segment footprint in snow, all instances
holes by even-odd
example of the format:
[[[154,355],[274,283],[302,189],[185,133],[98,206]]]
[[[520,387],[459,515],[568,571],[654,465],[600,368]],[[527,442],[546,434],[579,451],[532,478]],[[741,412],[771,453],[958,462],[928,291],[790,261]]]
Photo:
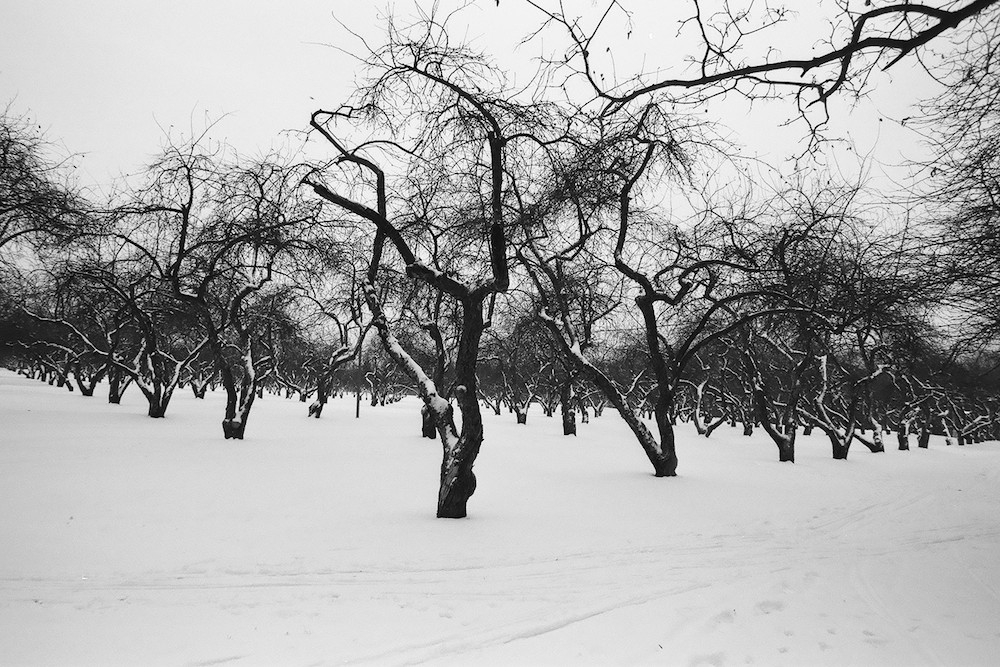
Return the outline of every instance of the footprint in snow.
[[[765,614],[769,614],[773,612],[782,611],[786,606],[783,601],[768,600],[767,601],[763,601],[757,604],[755,608],[759,613]]]
[[[711,618],[710,624],[714,629],[725,624],[733,624],[735,621],[735,610],[726,610]]]

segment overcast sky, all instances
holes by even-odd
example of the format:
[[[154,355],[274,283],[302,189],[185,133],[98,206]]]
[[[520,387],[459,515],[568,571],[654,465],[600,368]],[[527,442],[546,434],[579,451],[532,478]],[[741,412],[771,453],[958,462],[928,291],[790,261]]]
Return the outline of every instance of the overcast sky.
[[[12,100],[15,113],[28,112],[65,151],[83,155],[77,160],[83,184],[106,184],[118,173],[139,170],[160,147],[164,129],[187,135],[224,116],[215,132],[242,152],[253,153],[281,143],[280,131],[305,127],[312,109],[333,106],[345,97],[357,62],[329,44],[350,47],[350,37],[334,18],[366,36],[375,36],[379,4],[361,0],[286,0],[280,3],[244,0],[94,0],[67,2],[0,0],[0,105]],[[877,122],[880,116],[906,116],[906,103],[920,95],[909,82],[882,85],[876,100],[858,111],[840,110],[835,125],[837,131],[855,138],[864,153],[878,142],[883,159],[892,162],[916,144],[913,136]],[[491,0],[473,10],[474,24],[465,36],[484,42],[526,32],[525,18],[514,19],[513,0],[498,6]],[[729,119],[747,143],[768,146],[782,117],[763,110]],[[676,30],[667,21],[640,20],[632,43],[668,45]],[[577,0],[582,11],[595,9],[592,0]],[[410,13],[413,2],[400,0],[396,4]]]
[[[78,162],[86,180],[102,182],[120,170],[135,170],[159,149],[163,129],[173,125],[185,132],[226,115],[218,129],[237,149],[249,152],[268,148],[282,130],[303,127],[323,94],[345,87],[352,65],[345,56],[326,46],[339,31],[332,12],[347,20],[372,19],[365,3],[315,0],[252,2],[244,0],[91,0],[84,2],[39,2],[0,0],[0,102],[15,98],[14,107],[19,113],[28,110],[49,136],[72,152],[85,154]]]

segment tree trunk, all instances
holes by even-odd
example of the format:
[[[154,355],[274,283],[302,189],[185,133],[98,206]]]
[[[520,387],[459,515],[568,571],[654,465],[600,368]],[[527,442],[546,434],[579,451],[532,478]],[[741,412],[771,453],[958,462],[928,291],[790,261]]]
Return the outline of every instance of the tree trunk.
[[[671,416],[673,411],[673,394],[667,387],[660,387],[654,409],[654,416],[659,434],[659,455],[653,463],[654,467],[654,473],[656,477],[675,477],[678,463],[675,445],[675,440]]]
[[[462,419],[462,429],[457,441],[451,446],[445,441],[441,470],[437,514],[438,518],[463,518],[467,516],[467,502],[476,490],[477,482],[473,467],[483,441],[483,427],[477,385],[476,370],[481,336],[484,328],[482,299],[467,298],[461,301],[463,320],[455,367],[455,395]]]
[[[222,422],[223,431],[225,439],[244,439],[244,435],[246,426],[245,422],[235,419],[224,419]]]
[[[779,462],[787,462],[794,463],[795,459],[795,432],[794,430],[789,433],[784,435],[775,441],[779,451]]]
[[[124,393],[133,380],[131,377],[125,377],[121,370],[114,369],[108,373],[109,387],[108,402],[111,404],[119,404]]]
[[[254,382],[245,380],[241,386],[237,408],[231,416],[228,412],[222,423],[224,436],[227,439],[244,439],[246,424],[256,396],[256,386]]]
[[[726,417],[722,416],[714,421],[705,425],[705,431],[704,435],[707,439],[715,430],[726,422]]]
[[[97,385],[103,378],[108,370],[106,363],[87,378],[82,377],[85,375],[78,364],[74,370],[74,377],[78,388],[82,396],[92,397]]]
[[[855,435],[855,438],[869,449],[873,453],[884,453],[885,450],[883,440],[879,437],[871,440]]]
[[[606,400],[612,404],[629,427],[653,466],[655,477],[669,477],[676,476],[677,458],[671,419],[674,411],[672,386],[660,386],[656,409],[656,422],[660,437],[659,443],[640,417],[640,408],[631,406],[626,396],[622,394],[617,385],[583,355],[577,346],[571,346],[552,318],[542,319],[555,337],[569,361],[600,390]],[[599,415],[603,407],[603,402],[599,408],[595,403],[595,415]]]
[[[897,435],[898,447],[900,451],[909,451],[909,421],[901,419],[898,425]]]
[[[206,378],[200,375],[197,377],[192,377],[190,384],[192,392],[195,398],[202,400],[205,398],[209,385],[211,382],[211,377]]]
[[[793,402],[785,413],[784,424],[776,425],[772,420],[768,406],[769,400],[762,386],[757,386],[754,390],[754,407],[756,411],[756,415],[762,427],[776,445],[779,452],[779,462],[787,462],[794,463],[796,431],[796,425],[790,416],[795,413],[795,403]],[[749,417],[745,422],[744,432],[746,435],[747,427],[752,431],[752,421]]]
[[[871,451],[878,453],[884,452],[883,427],[878,421],[873,421],[873,425],[874,425],[872,437],[872,441],[876,448]]]
[[[952,434],[953,433],[951,425],[943,414],[940,418],[942,429],[944,433],[946,446],[950,446],[954,444],[955,440]]]
[[[316,397],[308,408],[307,413],[309,417],[320,418],[328,397],[328,386],[326,380],[320,380],[317,385],[317,392]]]
[[[527,414],[527,408],[523,408],[519,405],[515,405],[514,409],[516,416],[516,423],[522,425],[526,424]]]
[[[237,412],[239,397],[232,372],[222,359],[221,354],[218,358],[220,378],[226,394],[226,404],[222,426],[225,439],[235,438],[242,439],[242,434],[245,429],[241,424],[237,425]]]
[[[845,437],[841,435],[834,429],[827,432],[832,445],[832,457],[836,460],[847,460],[851,441],[854,437]]]
[[[164,418],[169,403],[172,395],[172,390],[165,390],[159,386],[150,389],[140,386],[148,402],[148,409],[147,413],[150,418]]]
[[[563,430],[563,435],[577,435],[576,427],[575,410],[572,405],[573,399],[572,382],[566,382],[561,388],[560,396],[561,414]]]
[[[438,435],[436,420],[434,414],[427,405],[423,405],[421,408],[422,437],[430,439],[436,439]]]

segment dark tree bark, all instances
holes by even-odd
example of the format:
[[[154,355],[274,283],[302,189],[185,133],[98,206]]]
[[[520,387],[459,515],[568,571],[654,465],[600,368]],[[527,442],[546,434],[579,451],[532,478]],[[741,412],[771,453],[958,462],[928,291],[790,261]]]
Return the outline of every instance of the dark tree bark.
[[[445,453],[442,464],[437,516],[441,518],[464,518],[467,514],[467,502],[476,490],[477,482],[473,467],[483,441],[483,428],[477,386],[476,370],[480,341],[484,328],[482,299],[471,296],[461,300],[462,326],[455,366],[456,387],[455,394],[462,419],[462,430],[453,451]]]
[[[786,419],[777,427],[770,414],[769,406],[771,402],[759,377],[754,392],[756,415],[762,427],[776,445],[779,452],[779,462],[789,462],[794,463],[795,457],[795,443],[797,430],[792,411],[785,411]]]
[[[562,385],[560,395],[561,415],[563,430],[563,435],[577,435],[576,418],[576,413],[574,407],[574,395],[573,391],[572,380],[568,380]]]
[[[907,419],[900,419],[898,424],[897,437],[898,447],[900,451],[907,451],[910,449],[909,444],[909,431],[910,421]]]
[[[115,368],[111,368],[108,373],[109,387],[108,402],[111,404],[120,404],[123,394],[133,381],[132,376],[127,376],[119,369]]]
[[[423,438],[433,439],[437,439],[437,427],[436,420],[432,411],[425,405],[423,405],[420,412],[421,416],[421,433]]]

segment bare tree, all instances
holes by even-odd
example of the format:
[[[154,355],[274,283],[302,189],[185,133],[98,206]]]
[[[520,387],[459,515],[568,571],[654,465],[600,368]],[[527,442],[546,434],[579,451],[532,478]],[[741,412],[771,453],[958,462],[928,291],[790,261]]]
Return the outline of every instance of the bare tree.
[[[701,206],[681,224],[668,209],[642,204],[673,178],[683,182],[689,157],[684,143],[698,136],[654,104],[635,116],[620,115],[601,124],[612,131],[588,140],[578,139],[570,157],[564,160],[550,186],[551,200],[546,207],[526,208],[524,216],[529,229],[526,262],[544,300],[544,318],[572,363],[603,391],[632,429],[659,476],[675,476],[677,463],[673,426],[678,389],[686,370],[702,350],[756,319],[807,312],[809,308],[766,282],[748,280],[765,270],[756,257],[746,251],[741,226],[747,215],[737,207]],[[579,317],[565,295],[559,293],[561,263],[592,260],[598,255],[612,256],[611,266],[621,275],[633,300],[648,359],[653,389],[649,395],[657,435],[638,418],[637,409],[620,387],[590,361],[581,346]]]
[[[166,286],[167,292],[195,317],[227,397],[223,427],[224,437],[242,439],[251,406],[265,376],[273,371],[273,356],[269,347],[268,327],[274,322],[265,313],[282,291],[280,285],[269,293],[265,288],[281,274],[285,263],[294,252],[308,252],[313,231],[317,226],[317,206],[301,201],[298,185],[302,173],[278,160],[241,163],[229,160],[223,147],[209,148],[204,136],[184,143],[170,143],[146,174],[146,181],[116,213],[127,228],[115,231],[110,237],[130,247],[147,264],[149,275]]]
[[[512,206],[514,182],[525,172],[532,152],[561,130],[550,118],[545,104],[516,101],[518,94],[485,57],[466,46],[450,44],[445,21],[431,15],[404,32],[390,24],[385,45],[371,53],[365,62],[371,76],[349,103],[333,111],[318,111],[312,115],[312,129],[336,151],[332,163],[304,181],[322,198],[372,228],[374,253],[366,292],[378,333],[390,354],[417,383],[419,393],[435,418],[443,448],[437,516],[465,517],[467,501],[477,486],[472,469],[484,438],[476,375],[481,340],[495,295],[509,289],[507,212]],[[386,243],[396,253],[408,276],[453,299],[459,313],[460,333],[454,363],[454,395],[463,419],[460,434],[452,429],[448,403],[430,377],[398,343],[373,287]],[[371,137],[347,143],[351,130]],[[437,252],[445,243],[452,245],[452,252]]]

